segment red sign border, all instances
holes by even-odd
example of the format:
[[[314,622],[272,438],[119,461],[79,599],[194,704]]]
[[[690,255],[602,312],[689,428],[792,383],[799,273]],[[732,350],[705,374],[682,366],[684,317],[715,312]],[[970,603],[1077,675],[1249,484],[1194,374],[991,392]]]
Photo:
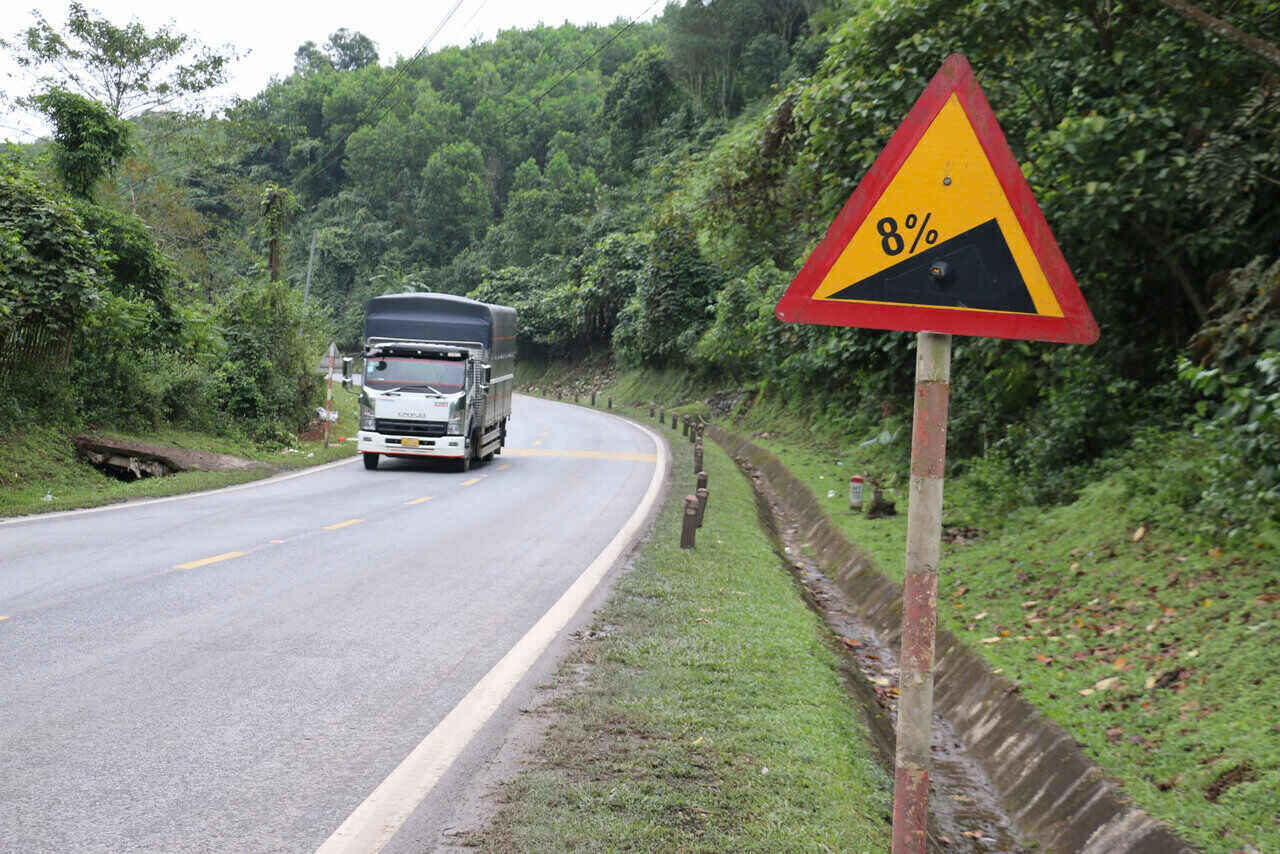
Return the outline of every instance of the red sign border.
[[[1095,343],[1100,332],[1093,317],[967,59],[961,54],[952,54],[944,62],[831,225],[823,241],[816,247],[777,304],[775,315],[782,321],[825,325],[1088,344]],[[965,112],[1060,307],[1063,317],[922,306],[812,299],[812,296],[953,92]]]

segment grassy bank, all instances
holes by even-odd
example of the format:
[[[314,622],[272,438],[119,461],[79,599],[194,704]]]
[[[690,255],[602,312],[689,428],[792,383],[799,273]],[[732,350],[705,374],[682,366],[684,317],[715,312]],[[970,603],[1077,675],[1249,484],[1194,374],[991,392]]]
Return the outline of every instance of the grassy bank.
[[[1280,553],[1267,537],[1234,542],[1232,551],[1198,538],[1194,525],[1180,525],[1178,508],[1160,502],[1155,484],[1167,483],[1169,459],[1191,460],[1208,452],[1187,435],[1170,434],[1110,462],[1071,504],[991,512],[990,484],[975,475],[948,478],[944,517],[945,537],[940,588],[940,621],[1009,677],[1039,710],[1065,725],[1090,756],[1121,782],[1134,800],[1208,852],[1280,851],[1280,595]],[[909,430],[901,419],[885,422],[869,435],[839,436],[783,407],[764,402],[721,421],[774,452],[810,489],[848,538],[871,556],[884,574],[901,579],[905,544]],[[707,412],[712,390],[685,378],[634,373],[615,376],[602,390],[622,404],[653,400],[684,411]],[[848,480],[854,472],[874,477],[897,505],[898,515],[873,520],[848,509]],[[552,367],[540,377],[544,385],[568,387],[580,378],[572,371]]]
[[[759,526],[750,486],[718,447],[708,444],[705,461],[712,494],[695,551],[678,548],[683,498],[693,487],[690,444],[673,439],[675,483],[650,540],[559,674],[558,714],[530,770],[505,786],[506,805],[490,824],[465,842],[486,851],[887,851],[890,781],[879,767],[839,676],[837,656],[825,644],[825,628],[803,602]]]
[[[315,465],[356,454],[355,443],[333,442],[327,449],[319,439],[299,441],[289,448],[263,446],[242,435],[213,435],[162,427],[149,431],[77,430],[66,427],[32,427],[0,439],[0,516],[12,516],[104,505],[137,498],[159,497],[222,487],[266,477],[286,469]],[[102,473],[77,457],[71,439],[80,433],[138,441],[150,444],[231,455],[263,463],[253,470],[222,472],[197,471],[124,482]],[[354,434],[358,420],[356,398],[335,387],[334,406],[339,412],[339,422],[331,426],[331,439]]]

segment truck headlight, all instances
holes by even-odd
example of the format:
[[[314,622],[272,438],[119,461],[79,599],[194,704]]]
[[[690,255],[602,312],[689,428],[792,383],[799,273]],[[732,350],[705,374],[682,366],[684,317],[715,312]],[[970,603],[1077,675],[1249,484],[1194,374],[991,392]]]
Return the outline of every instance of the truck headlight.
[[[373,411],[371,408],[362,405],[360,408],[359,425],[360,429],[366,431],[376,431],[376,422]]]
[[[455,402],[451,408],[446,431],[448,435],[462,435],[464,428],[464,420],[466,412],[465,398]]]

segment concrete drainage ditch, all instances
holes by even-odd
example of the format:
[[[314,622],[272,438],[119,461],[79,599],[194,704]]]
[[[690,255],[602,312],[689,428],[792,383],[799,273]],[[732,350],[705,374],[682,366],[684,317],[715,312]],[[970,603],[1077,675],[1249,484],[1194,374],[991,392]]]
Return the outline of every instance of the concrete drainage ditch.
[[[871,626],[861,619],[838,587],[805,552],[799,527],[761,473],[743,459],[738,464],[753,481],[761,523],[772,535],[779,558],[794,577],[804,597],[833,633],[833,643],[846,662],[845,681],[857,700],[885,771],[892,777],[894,761],[894,724],[897,714],[897,655]],[[927,844],[932,852],[999,852],[1003,854],[1029,854],[1030,849],[1020,843],[992,785],[976,761],[968,755],[950,722],[935,714],[931,744],[934,765],[931,772],[930,815]]]
[[[1194,854],[1195,849],[1127,799],[1116,782],[1089,760],[1064,728],[1040,715],[1008,682],[948,632],[939,629],[936,645],[934,755],[930,805],[930,843],[934,851],[1045,851],[1066,854]],[[884,576],[834,527],[806,487],[768,452],[719,427],[708,425],[707,434],[724,448],[755,483],[762,513],[780,541],[783,559],[856,663],[855,693],[863,698],[871,731],[892,764],[894,690],[902,604],[902,588]]]

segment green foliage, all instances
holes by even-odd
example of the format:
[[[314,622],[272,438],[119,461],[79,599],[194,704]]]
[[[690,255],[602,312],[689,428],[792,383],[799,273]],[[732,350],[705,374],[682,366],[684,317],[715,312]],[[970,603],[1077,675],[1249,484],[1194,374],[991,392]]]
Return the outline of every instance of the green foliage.
[[[494,261],[506,265],[528,265],[546,255],[565,255],[581,251],[579,244],[583,226],[583,217],[589,213],[599,190],[599,183],[591,167],[574,168],[564,150],[557,150],[551,157],[541,174],[533,159],[526,160],[515,172],[503,219],[486,238],[485,242]]]
[[[651,49],[630,59],[618,72],[604,99],[603,114],[609,126],[611,155],[618,166],[629,168],[647,133],[657,127],[678,95],[667,69],[667,64],[661,50]]]
[[[44,326],[56,330],[72,330],[99,298],[102,275],[102,258],[71,202],[43,186],[28,172],[7,157],[0,160],[0,330],[6,331],[21,326]]]
[[[1280,527],[1280,351],[1264,351],[1237,373],[1229,373],[1220,368],[1199,368],[1181,359],[1179,377],[1202,398],[1196,403],[1197,431],[1213,449],[1209,454],[1208,483],[1199,503],[1210,517],[1230,527],[1229,535],[1256,530],[1264,521]]]
[[[790,45],[796,40],[812,6],[801,0],[690,0],[683,4],[670,4],[663,15],[668,27],[667,49],[674,74],[687,88],[695,104],[704,112],[730,119],[745,101],[766,91],[788,63]]]
[[[120,296],[137,296],[150,302],[157,313],[157,321],[167,324],[172,323],[173,311],[171,288],[173,266],[160,250],[150,232],[139,218],[92,203],[80,202],[75,206],[86,229],[91,233],[99,249],[102,267],[108,275],[105,279],[105,286]]]
[[[375,125],[366,125],[357,130],[347,142],[345,168],[354,189],[365,202],[394,221],[398,228],[411,228],[416,223],[413,203],[419,172],[443,143],[461,132],[461,111],[458,105],[446,101],[428,87],[419,92],[409,113],[404,117],[393,111]]]
[[[117,26],[76,1],[69,4],[65,28],[57,29],[39,12],[34,12],[35,24],[15,35],[13,41],[0,42],[1,46],[12,52],[19,65],[33,70],[52,69],[52,73],[41,76],[41,89],[51,85],[78,89],[85,97],[101,103],[116,117],[157,109],[185,96],[201,92],[223,83],[234,53],[227,50],[219,54],[166,26],[150,34],[136,18],[123,26]]]
[[[520,345],[529,356],[571,356],[608,347],[623,363],[682,367],[761,388],[770,399],[811,408],[813,417],[872,435],[882,419],[906,417],[915,352],[912,335],[780,324],[771,316],[774,302],[947,53],[966,52],[1104,332],[1088,353],[1022,342],[956,339],[950,448],[952,465],[1015,502],[1069,500],[1082,480],[1134,438],[1135,410],[1163,430],[1181,427],[1194,402],[1255,407],[1271,393],[1257,356],[1275,350],[1273,268],[1247,260],[1280,242],[1280,100],[1257,74],[1257,58],[1161,8],[1066,6],[1042,0],[910,0],[900,3],[714,1],[674,3],[652,24],[540,27],[382,68],[368,39],[346,30],[298,50],[296,71],[207,128],[227,145],[184,174],[193,145],[170,148],[154,130],[107,202],[165,224],[155,235],[209,234],[203,266],[184,257],[179,270],[203,270],[185,292],[216,297],[255,270],[256,187],[287,187],[307,202],[302,215],[274,223],[285,278],[300,287],[313,232],[317,238],[310,297],[354,346],[363,300],[388,290],[441,290],[514,305],[521,313]],[[139,259],[132,274],[113,266],[112,291],[162,302],[157,265],[147,264],[140,233],[121,223],[94,227],[107,254]],[[1231,23],[1273,41],[1275,22],[1264,4],[1244,3],[1230,11]],[[1194,333],[1193,354],[1222,388],[1174,381],[1174,362]],[[1243,455],[1242,424],[1206,416],[1199,430],[1217,429]],[[163,166],[183,175],[162,193],[146,170]],[[247,413],[262,409],[249,388],[237,388]],[[189,334],[176,320],[166,332],[175,343]],[[180,219],[183,204],[202,218]]]
[[[78,332],[71,368],[71,382],[76,391],[80,418],[94,425],[108,423],[126,427],[157,427],[164,416],[161,400],[162,390],[153,377],[148,376],[148,369],[154,361],[154,351],[144,350],[140,343],[148,340],[158,320],[153,305],[143,299],[109,293],[84,319]]]
[[[328,56],[334,68],[339,71],[354,71],[377,63],[379,58],[375,43],[367,36],[362,33],[341,28],[331,34],[326,45]]]
[[[246,280],[233,289],[219,305],[215,319],[226,345],[225,357],[215,372],[220,388],[219,397],[224,413],[242,422],[251,434],[267,440],[276,440],[306,425],[320,396],[321,381],[315,369],[315,355],[323,350],[322,331],[314,316],[303,314],[300,295],[284,283]]]
[[[660,366],[666,364],[689,364],[692,360],[694,346],[701,336],[714,293],[720,283],[718,271],[702,258],[697,246],[695,231],[688,220],[672,213],[659,220],[657,231],[649,249],[649,255],[635,293],[620,314],[613,341],[616,354],[624,363]]]
[[[129,126],[115,117],[99,103],[60,88],[54,88],[32,99],[33,103],[54,124],[54,160],[60,176],[70,191],[78,197],[89,199],[98,181],[114,173],[129,150]]]
[[[491,201],[484,182],[485,169],[483,156],[479,147],[470,141],[445,144],[430,156],[422,170],[415,205],[416,218],[422,229],[410,249],[410,254],[434,265],[443,264],[474,242],[483,232],[492,215]]]
[[[270,240],[276,240],[284,234],[287,226],[292,218],[302,208],[296,196],[290,189],[269,182],[262,190],[259,201],[259,210],[266,235]]]
[[[1202,363],[1230,371],[1246,368],[1263,351],[1280,349],[1280,258],[1268,264],[1266,257],[1259,256],[1246,266],[1215,277],[1211,284],[1217,286],[1218,294],[1205,323],[1192,338],[1190,350]]]
[[[744,277],[731,280],[718,292],[712,324],[698,342],[695,355],[699,363],[717,373],[740,380],[752,379],[770,373],[779,354],[770,347],[771,332],[776,325],[773,309],[790,281],[769,260],[750,269]]]

